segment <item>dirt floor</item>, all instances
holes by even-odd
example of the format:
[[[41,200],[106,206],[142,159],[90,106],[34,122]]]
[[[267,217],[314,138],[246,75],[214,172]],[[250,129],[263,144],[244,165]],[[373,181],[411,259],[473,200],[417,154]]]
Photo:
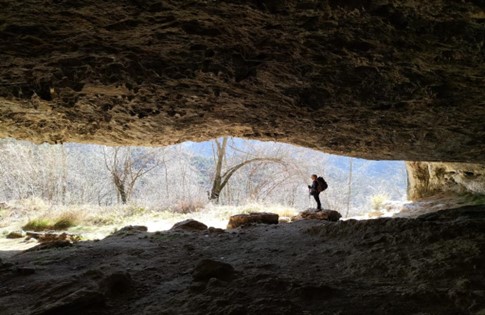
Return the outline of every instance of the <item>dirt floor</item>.
[[[124,229],[100,241],[79,242],[71,246],[56,247],[44,249],[3,253],[3,260],[0,264],[0,315],[41,314],[309,314],[485,314],[485,206],[446,210],[422,216],[416,219],[390,218],[362,221],[353,220],[334,222],[309,220],[277,225],[255,225],[230,231],[208,230],[199,232],[171,231],[150,233],[133,229]]]

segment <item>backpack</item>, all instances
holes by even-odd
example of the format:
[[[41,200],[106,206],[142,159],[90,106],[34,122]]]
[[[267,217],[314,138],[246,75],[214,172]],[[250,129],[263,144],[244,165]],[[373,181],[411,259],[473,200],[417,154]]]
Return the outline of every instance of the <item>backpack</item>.
[[[318,177],[317,180],[318,184],[317,187],[317,191],[320,192],[321,192],[327,189],[328,188],[328,184],[326,182],[323,178],[324,177]]]

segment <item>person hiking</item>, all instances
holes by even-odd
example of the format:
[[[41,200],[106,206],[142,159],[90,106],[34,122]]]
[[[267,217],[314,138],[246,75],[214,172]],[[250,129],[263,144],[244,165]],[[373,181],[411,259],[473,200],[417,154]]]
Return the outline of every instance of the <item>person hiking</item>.
[[[320,200],[319,196],[320,192],[321,192],[328,188],[328,186],[323,177],[318,177],[315,173],[311,176],[312,182],[313,180],[312,185],[308,186],[310,194],[311,195],[313,196],[317,204],[317,211],[321,211],[322,209]]]
[[[310,194],[311,195],[313,196],[317,204],[317,211],[318,211],[322,210],[319,195],[320,192],[318,188],[318,183],[317,178],[319,177],[315,174],[314,174],[311,176],[312,182],[313,180],[312,185],[310,185],[308,186]]]

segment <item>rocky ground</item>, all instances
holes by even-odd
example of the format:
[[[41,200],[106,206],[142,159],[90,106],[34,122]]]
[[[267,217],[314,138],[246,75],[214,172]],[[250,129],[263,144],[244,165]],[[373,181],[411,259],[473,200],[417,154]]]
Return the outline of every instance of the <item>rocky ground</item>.
[[[150,233],[140,229],[124,229],[100,241],[79,242],[72,245],[60,242],[56,246],[13,253],[0,264],[0,314],[277,314],[485,314],[485,208],[481,206],[441,211],[414,219],[390,218],[362,221],[349,220],[336,222],[309,220],[273,225],[258,225],[230,230],[209,229],[191,232],[182,230]]]

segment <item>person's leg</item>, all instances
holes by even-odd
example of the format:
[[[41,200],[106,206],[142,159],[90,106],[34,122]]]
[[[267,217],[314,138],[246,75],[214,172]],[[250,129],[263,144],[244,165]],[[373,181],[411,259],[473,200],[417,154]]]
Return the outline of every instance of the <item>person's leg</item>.
[[[317,203],[317,210],[322,210],[321,206],[320,197],[319,199],[319,194],[315,194],[313,195],[315,199],[315,200]]]

